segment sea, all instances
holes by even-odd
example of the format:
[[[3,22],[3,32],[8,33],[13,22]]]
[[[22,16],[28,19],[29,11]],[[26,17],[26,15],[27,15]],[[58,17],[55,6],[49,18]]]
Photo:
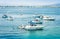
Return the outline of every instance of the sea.
[[[58,7],[24,7],[20,6],[22,7],[14,6],[0,6],[0,39],[60,39],[60,8]],[[29,21],[34,19],[33,16],[36,15],[40,15],[47,16],[51,17],[55,19],[55,21],[44,21],[43,19],[43,24],[40,25],[44,26],[43,30],[27,31],[29,30],[19,29],[19,26],[24,25],[29,25]],[[5,14],[8,16],[12,16],[13,17],[13,21],[7,20],[4,18],[1,17]]]

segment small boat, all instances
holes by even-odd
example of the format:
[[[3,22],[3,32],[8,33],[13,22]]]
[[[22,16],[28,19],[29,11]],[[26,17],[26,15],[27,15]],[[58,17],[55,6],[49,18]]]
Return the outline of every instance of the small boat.
[[[51,17],[46,17],[46,15],[43,19],[43,20],[48,21],[55,21],[55,19]]]
[[[39,25],[34,25],[36,26],[32,25],[34,26],[28,25],[26,26],[19,26],[20,29],[31,30],[43,30],[43,27],[45,26]]]
[[[4,19],[9,21],[13,21],[13,17],[11,16],[9,16],[5,14],[1,17]]]
[[[42,19],[40,20],[51,21],[55,21],[55,19],[54,18],[49,16],[38,15],[33,17],[38,18]]]

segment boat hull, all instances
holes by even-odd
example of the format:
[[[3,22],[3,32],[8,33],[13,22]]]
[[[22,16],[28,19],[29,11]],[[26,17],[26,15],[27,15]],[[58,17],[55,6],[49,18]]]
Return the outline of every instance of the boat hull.
[[[20,29],[31,30],[43,30],[43,26],[23,26],[19,27]]]
[[[55,19],[43,19],[46,21],[55,21]]]

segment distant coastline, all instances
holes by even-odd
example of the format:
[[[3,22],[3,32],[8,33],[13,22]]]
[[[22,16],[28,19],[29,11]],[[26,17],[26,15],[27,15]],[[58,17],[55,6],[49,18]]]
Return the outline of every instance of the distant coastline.
[[[48,7],[55,8],[60,8],[60,6],[0,6],[1,7],[21,7],[32,8],[50,8]]]

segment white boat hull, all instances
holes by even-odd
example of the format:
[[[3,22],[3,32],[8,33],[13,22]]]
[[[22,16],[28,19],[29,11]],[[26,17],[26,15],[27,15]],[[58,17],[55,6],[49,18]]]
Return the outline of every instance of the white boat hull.
[[[48,21],[54,21],[55,19],[51,17],[44,17],[43,20]]]
[[[42,30],[44,26],[32,26],[28,25],[26,26],[22,26],[18,27],[21,29],[30,30]]]

